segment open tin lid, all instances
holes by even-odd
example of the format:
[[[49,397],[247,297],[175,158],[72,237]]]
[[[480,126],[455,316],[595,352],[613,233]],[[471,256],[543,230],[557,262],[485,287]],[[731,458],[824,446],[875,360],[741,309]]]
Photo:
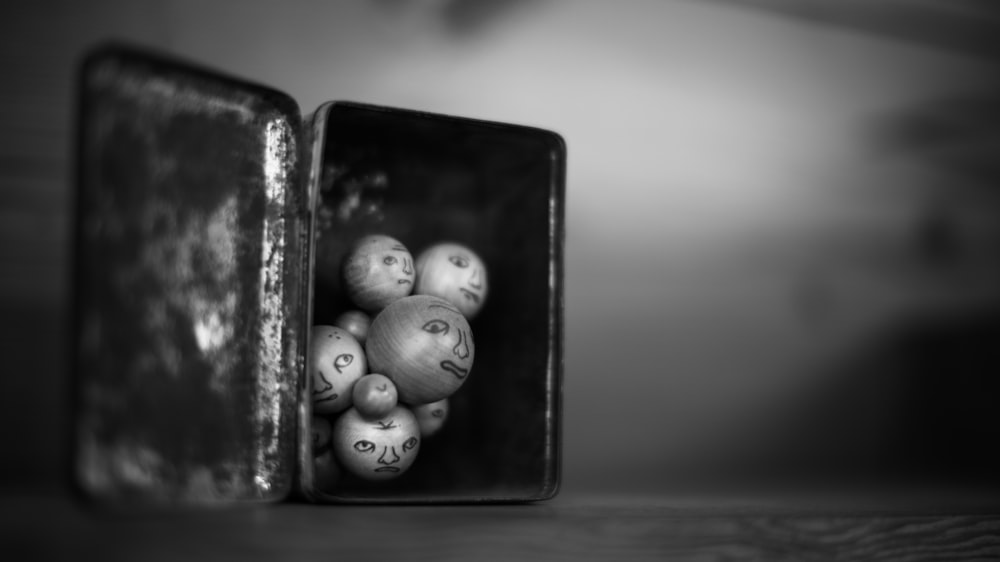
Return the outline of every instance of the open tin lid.
[[[84,495],[101,500],[200,503],[280,500],[291,491],[295,470],[297,411],[304,386],[304,359],[308,326],[308,286],[310,205],[304,180],[308,151],[297,103],[286,94],[128,48],[106,47],[89,55],[82,68],[80,84],[76,250],[74,481]]]

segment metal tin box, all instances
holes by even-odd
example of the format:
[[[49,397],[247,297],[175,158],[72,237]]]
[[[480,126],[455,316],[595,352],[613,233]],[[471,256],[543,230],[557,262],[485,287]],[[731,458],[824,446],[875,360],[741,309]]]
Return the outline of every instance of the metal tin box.
[[[559,135],[540,129],[343,102],[326,103],[303,121],[295,101],[283,93],[130,47],[105,47],[87,57],[80,71],[77,190],[73,481],[84,496],[106,502],[222,503],[281,500],[295,495],[316,502],[398,503],[531,501],[553,497],[559,482],[562,361],[564,144]],[[339,264],[349,244],[361,235],[379,232],[401,240],[415,253],[438,241],[453,240],[476,248],[490,267],[490,300],[472,323],[477,345],[476,364],[465,385],[452,397],[451,414],[441,434],[425,441],[411,470],[390,483],[368,483],[345,476],[328,486],[313,471],[311,383],[305,375],[311,325],[327,323],[348,305],[340,289]]]

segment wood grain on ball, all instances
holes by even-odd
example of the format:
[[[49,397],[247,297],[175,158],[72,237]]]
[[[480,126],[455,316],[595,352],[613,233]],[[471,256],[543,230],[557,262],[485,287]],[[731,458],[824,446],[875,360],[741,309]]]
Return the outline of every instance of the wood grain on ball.
[[[348,310],[337,316],[333,323],[334,326],[342,328],[355,337],[356,340],[364,346],[371,321],[371,317],[363,311],[357,310]]]
[[[475,354],[474,340],[467,319],[452,305],[441,298],[425,295],[414,295],[394,301],[373,320],[366,346],[370,370],[386,375],[396,384],[400,401],[412,405],[434,402],[449,396],[459,389],[471,373]]]
[[[361,309],[371,312],[377,312],[395,300],[408,295],[412,292],[415,273],[412,256],[404,245],[392,237],[377,234],[364,236],[353,244],[342,265],[342,273],[345,289],[350,300]]]

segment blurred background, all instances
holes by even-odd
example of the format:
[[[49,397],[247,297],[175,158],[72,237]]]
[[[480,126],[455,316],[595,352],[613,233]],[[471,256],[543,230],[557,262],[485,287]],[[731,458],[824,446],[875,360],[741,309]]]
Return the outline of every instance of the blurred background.
[[[4,488],[62,487],[67,443],[67,316],[73,188],[74,75],[81,53],[102,40],[117,39],[152,47],[288,92],[307,114],[326,100],[350,100],[543,127],[559,132],[568,142],[563,493],[765,489],[785,485],[895,485],[996,492],[1000,457],[1000,77],[1000,7],[986,0],[566,0],[262,1],[102,0],[89,2],[6,2],[0,9],[0,332],[0,434],[5,450],[0,475]]]

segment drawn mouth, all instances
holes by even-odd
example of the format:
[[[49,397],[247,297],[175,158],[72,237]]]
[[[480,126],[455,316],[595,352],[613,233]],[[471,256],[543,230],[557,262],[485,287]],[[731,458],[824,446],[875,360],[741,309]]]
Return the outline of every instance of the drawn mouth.
[[[375,469],[375,472],[399,472],[399,468],[392,466],[384,466]]]
[[[400,279],[396,282],[399,284],[412,284],[412,281],[408,279]]]
[[[479,295],[468,290],[463,288],[459,288],[459,292],[460,290],[466,299],[471,300],[477,303],[481,302],[480,301],[480,297]]]
[[[449,360],[445,360],[440,363],[441,368],[451,373],[455,376],[460,379],[464,379],[468,374],[468,369],[460,367],[460,366]]]
[[[336,393],[334,393],[329,396],[321,398],[316,399],[315,401],[318,402],[322,402],[335,400],[340,396]],[[317,394],[315,391],[313,394]]]

